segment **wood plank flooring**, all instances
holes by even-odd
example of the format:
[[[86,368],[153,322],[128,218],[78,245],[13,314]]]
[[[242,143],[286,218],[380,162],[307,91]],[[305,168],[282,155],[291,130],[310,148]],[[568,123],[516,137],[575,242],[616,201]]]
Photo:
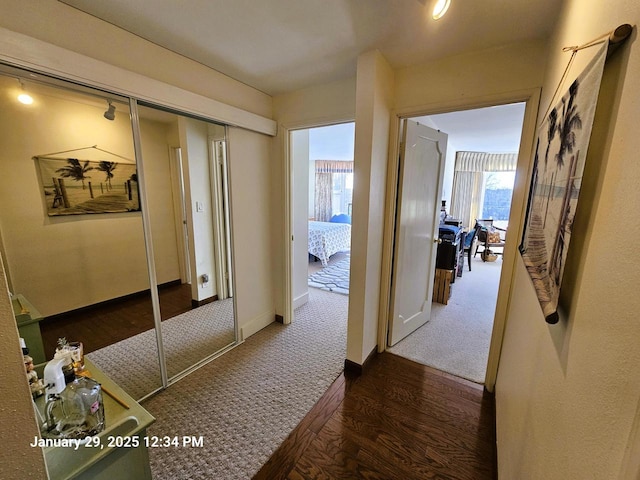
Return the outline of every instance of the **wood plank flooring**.
[[[40,322],[40,326],[45,352],[49,358],[53,357],[58,338],[65,337],[69,340],[82,341],[85,353],[89,353],[150,329],[154,327],[153,313],[150,294],[141,293],[113,301],[107,302],[48,318]],[[178,284],[159,287],[160,308],[162,319],[165,320],[192,309],[190,284]]]
[[[478,385],[388,353],[383,353],[374,358],[369,368],[359,377],[341,375],[257,474],[253,480],[297,479],[446,479],[477,480],[497,478],[496,465],[494,397]]]

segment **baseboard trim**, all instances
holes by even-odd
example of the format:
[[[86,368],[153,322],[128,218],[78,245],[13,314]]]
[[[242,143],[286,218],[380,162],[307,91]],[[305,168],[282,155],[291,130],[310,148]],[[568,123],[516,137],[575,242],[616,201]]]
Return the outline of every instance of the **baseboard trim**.
[[[215,295],[202,300],[198,300],[192,299],[191,302],[193,308],[197,308],[204,305],[211,303],[218,300],[218,295]]]
[[[284,324],[284,317],[282,315],[276,314],[275,316],[275,320],[277,323]]]
[[[113,305],[128,300],[150,295],[150,289],[140,291],[136,292],[84,306],[75,309],[46,316],[44,320],[47,321],[54,321],[65,317],[71,314],[86,312],[90,312],[92,309],[105,307],[111,305]],[[175,280],[158,285],[159,290],[170,287],[183,284],[179,278]]]
[[[362,365],[358,364],[358,363],[348,359],[345,359],[344,370],[345,374],[349,374],[359,376],[363,374],[367,370],[370,365],[372,361],[377,355],[377,345],[369,354],[365,360]]]
[[[308,303],[309,299],[309,293],[308,291],[294,299],[293,304],[293,308],[294,310],[307,303]]]
[[[271,311],[259,315],[248,321],[244,325],[240,327],[240,340],[243,341],[275,321],[275,313]]]

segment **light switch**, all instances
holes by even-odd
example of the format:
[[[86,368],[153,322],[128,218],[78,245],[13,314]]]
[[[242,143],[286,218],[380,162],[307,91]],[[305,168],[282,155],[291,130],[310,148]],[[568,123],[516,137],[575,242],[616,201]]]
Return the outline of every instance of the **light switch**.
[[[196,201],[196,212],[202,212],[204,211],[204,207],[202,202],[200,201]]]

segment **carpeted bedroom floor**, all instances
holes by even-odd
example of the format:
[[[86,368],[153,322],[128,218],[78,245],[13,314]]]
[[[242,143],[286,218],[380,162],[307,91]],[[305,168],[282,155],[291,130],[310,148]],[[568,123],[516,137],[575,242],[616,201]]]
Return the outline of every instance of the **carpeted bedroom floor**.
[[[389,352],[478,383],[484,382],[495,311],[495,307],[502,263],[502,259],[498,258],[495,262],[484,262],[478,257],[472,259],[472,272],[468,271],[466,264],[462,277],[458,277],[452,287],[452,293],[447,305],[432,302],[432,316],[430,321],[388,350]]]

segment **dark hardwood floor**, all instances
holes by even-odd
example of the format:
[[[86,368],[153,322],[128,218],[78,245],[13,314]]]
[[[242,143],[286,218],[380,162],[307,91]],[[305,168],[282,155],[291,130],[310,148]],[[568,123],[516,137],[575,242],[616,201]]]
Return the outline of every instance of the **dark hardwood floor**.
[[[47,318],[40,322],[40,326],[43,343],[47,357],[52,358],[56,347],[58,338],[64,337],[71,341],[79,341],[83,343],[84,352],[89,353],[150,329],[154,327],[153,314],[150,292],[134,295]],[[160,308],[162,319],[165,320],[192,309],[190,284],[172,284],[159,287]]]
[[[496,465],[494,397],[478,385],[388,353],[383,353],[374,358],[369,368],[359,378],[342,374],[255,476],[253,480],[296,479],[448,479],[477,480],[497,478]]]

